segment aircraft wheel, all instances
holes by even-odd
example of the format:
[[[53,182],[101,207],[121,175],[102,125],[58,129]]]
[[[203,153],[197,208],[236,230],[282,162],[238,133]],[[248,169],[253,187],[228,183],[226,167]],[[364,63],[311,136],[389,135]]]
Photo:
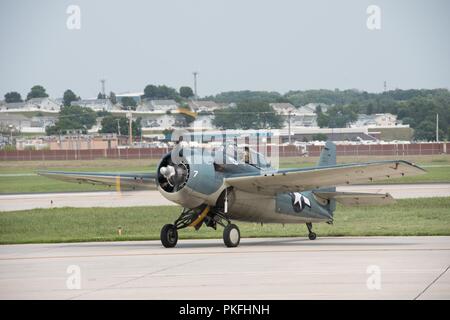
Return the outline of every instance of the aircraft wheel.
[[[177,230],[175,226],[171,224],[165,224],[161,230],[160,238],[162,243],[164,247],[168,248],[175,247],[177,243],[178,239],[178,234]]]
[[[240,233],[239,229],[236,225],[232,224],[228,224],[224,229],[223,235],[223,239],[226,246],[229,247],[236,247],[239,245],[240,241]]]
[[[309,240],[315,240],[316,238],[316,233],[312,232],[310,234],[309,232],[308,238],[309,236]]]

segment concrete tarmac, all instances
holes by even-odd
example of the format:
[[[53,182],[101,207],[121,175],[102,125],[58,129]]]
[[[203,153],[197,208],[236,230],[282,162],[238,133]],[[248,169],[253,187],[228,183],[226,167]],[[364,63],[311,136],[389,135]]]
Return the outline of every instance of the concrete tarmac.
[[[84,192],[28,194],[0,195],[0,211],[13,211],[40,208],[63,207],[119,207],[142,206],[175,205],[162,197],[158,191],[146,191],[137,191],[117,192],[113,191],[101,192]],[[399,199],[408,198],[433,197],[445,197],[450,196],[450,184],[406,184],[368,185],[358,185],[342,186],[337,188],[338,191],[389,193],[395,198]]]
[[[450,299],[450,237],[358,237],[322,238],[312,241],[305,238],[273,238],[242,239],[239,248],[225,248],[221,239],[209,240],[180,240],[177,248],[167,249],[162,247],[159,241],[92,243],[11,245],[0,246],[0,299],[214,299]]]

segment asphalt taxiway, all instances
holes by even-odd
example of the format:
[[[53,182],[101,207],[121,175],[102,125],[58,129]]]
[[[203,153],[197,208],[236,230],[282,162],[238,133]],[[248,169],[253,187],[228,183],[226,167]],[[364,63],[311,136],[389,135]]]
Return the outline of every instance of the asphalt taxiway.
[[[0,195],[0,211],[13,211],[40,208],[65,207],[120,207],[143,206],[174,205],[175,204],[165,199],[157,190],[152,191],[135,191],[117,192],[113,191],[101,192],[87,192],[53,193],[19,194],[4,195]],[[389,193],[395,198],[399,199],[408,198],[435,197],[446,197],[450,196],[450,184],[434,183],[432,184],[397,184],[375,185],[358,185],[342,186],[337,188],[338,191]]]
[[[177,248],[167,249],[162,247],[159,241],[55,244],[0,245],[0,299],[261,299],[450,299],[450,237],[364,237],[322,238],[310,242],[307,238],[243,239],[239,248],[225,248],[221,239],[211,240],[180,240]]]

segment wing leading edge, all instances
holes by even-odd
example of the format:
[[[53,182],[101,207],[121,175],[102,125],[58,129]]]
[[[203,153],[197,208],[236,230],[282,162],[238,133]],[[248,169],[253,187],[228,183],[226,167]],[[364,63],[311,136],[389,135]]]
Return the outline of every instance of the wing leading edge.
[[[156,174],[151,173],[147,174],[135,173],[99,173],[77,172],[46,171],[45,171],[37,172],[39,175],[63,181],[69,182],[84,183],[98,185],[114,186],[117,190],[121,190],[123,188],[128,189],[157,189],[156,182]]]
[[[283,170],[273,173],[268,173],[256,176],[249,176],[231,177],[226,179],[226,183],[238,189],[244,190],[248,192],[256,192],[269,195],[273,195],[280,192],[311,190],[327,187],[359,183],[364,183],[398,177],[416,175],[426,173],[425,170],[409,162],[401,160],[390,160],[366,163],[344,164],[325,167],[319,167],[288,170]]]

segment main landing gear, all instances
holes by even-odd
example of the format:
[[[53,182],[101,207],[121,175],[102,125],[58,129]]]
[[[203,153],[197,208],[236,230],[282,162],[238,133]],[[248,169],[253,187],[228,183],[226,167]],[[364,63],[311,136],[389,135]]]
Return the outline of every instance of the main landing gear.
[[[306,225],[308,229],[309,234],[308,235],[309,240],[315,240],[316,238],[316,232],[315,234],[312,230],[312,223],[306,223]]]
[[[208,227],[216,229],[218,224],[224,227],[223,236],[224,244],[228,247],[237,247],[240,242],[240,232],[238,227],[230,221],[226,214],[215,208],[212,208],[208,206],[204,206],[194,209],[184,209],[179,218],[172,224],[165,224],[161,230],[160,238],[164,247],[169,248],[176,246],[178,239],[178,234],[177,230],[189,227],[193,227],[197,230],[201,227],[203,223]]]

